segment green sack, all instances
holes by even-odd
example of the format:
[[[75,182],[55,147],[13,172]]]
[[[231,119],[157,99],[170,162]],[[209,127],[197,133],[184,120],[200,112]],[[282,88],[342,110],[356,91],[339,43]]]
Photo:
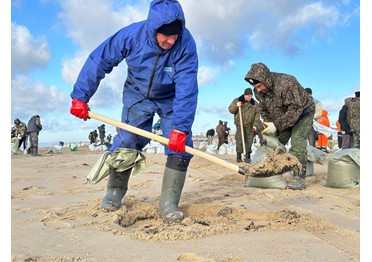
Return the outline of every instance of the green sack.
[[[348,149],[343,149],[333,154],[328,163],[328,167],[327,174],[326,184],[328,187],[339,188],[354,188],[360,186],[360,149],[356,148],[350,148]]]
[[[112,152],[106,151],[97,161],[87,176],[87,183],[96,184],[109,175],[109,171],[110,167],[115,168],[117,172],[122,172],[127,170],[132,169],[131,175],[135,176],[141,173],[148,167],[148,163],[146,158],[143,153],[133,149],[125,148],[119,148]]]
[[[275,175],[268,177],[261,177],[253,176],[246,179],[245,184],[246,187],[268,188],[281,189],[286,189],[287,185],[286,181],[281,173],[280,175]]]

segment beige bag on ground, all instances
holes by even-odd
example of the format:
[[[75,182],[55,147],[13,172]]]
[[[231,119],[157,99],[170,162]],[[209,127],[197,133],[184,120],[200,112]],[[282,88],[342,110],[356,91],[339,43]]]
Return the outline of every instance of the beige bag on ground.
[[[354,188],[360,186],[360,149],[356,148],[349,148],[340,150],[333,154],[328,163],[328,167],[326,183],[327,187],[340,188]]]

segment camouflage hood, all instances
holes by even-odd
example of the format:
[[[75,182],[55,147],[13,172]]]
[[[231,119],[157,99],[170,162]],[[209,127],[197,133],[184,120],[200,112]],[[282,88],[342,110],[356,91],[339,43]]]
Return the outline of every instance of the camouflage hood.
[[[256,88],[254,88],[254,94],[259,103],[258,105],[260,110],[261,116],[264,121],[273,122],[278,131],[282,131],[295,125],[299,119],[304,117],[310,114],[314,115],[315,105],[312,96],[309,95],[294,76],[287,74],[275,72],[271,72],[265,64],[261,63],[252,64],[252,65],[245,77],[246,81],[254,85],[255,80],[260,82],[268,88],[267,92],[258,92]]]
[[[245,80],[250,83],[249,79],[251,78],[256,80],[262,83],[267,87],[270,89],[272,88],[272,80],[271,73],[269,69],[265,64],[261,63],[255,63],[257,64],[252,64],[251,68],[248,72],[245,77]]]

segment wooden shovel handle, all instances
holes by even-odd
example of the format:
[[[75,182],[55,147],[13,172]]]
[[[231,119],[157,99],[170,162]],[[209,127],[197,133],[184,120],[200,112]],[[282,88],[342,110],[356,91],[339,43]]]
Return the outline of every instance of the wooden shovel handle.
[[[130,125],[115,120],[90,111],[88,111],[89,117],[111,125],[122,129],[135,134],[148,138],[161,143],[167,146],[169,139],[152,133]],[[185,151],[191,154],[208,160],[212,162],[230,169],[243,175],[246,175],[244,168],[219,158],[213,156],[209,154],[199,150],[193,148],[186,145]]]
[[[241,135],[243,150],[244,158],[246,154],[245,142],[244,133],[243,122],[242,113],[241,106],[238,107],[239,111],[240,125],[241,131]]]

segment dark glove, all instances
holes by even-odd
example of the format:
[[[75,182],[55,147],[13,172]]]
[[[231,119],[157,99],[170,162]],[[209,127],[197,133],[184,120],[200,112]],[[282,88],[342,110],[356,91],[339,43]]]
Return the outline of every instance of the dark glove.
[[[88,112],[90,109],[87,103],[80,101],[74,98],[72,101],[72,105],[70,109],[70,113],[75,116],[82,119],[86,120],[90,117],[88,117]]]
[[[169,137],[168,148],[173,151],[178,152],[183,154],[185,151],[186,134],[180,131],[172,129],[172,130]]]
[[[238,99],[240,102],[245,103],[246,101],[244,97],[244,95],[241,95]]]

